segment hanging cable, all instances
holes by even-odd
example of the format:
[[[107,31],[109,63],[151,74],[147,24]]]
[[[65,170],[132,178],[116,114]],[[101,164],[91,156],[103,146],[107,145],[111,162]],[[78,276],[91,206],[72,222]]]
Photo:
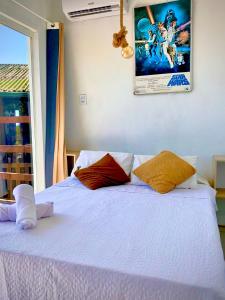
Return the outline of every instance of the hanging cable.
[[[113,45],[115,48],[119,48],[120,47],[124,48],[128,46],[128,44],[126,40],[126,34],[128,33],[125,26],[124,27],[123,20],[123,0],[120,0],[120,31],[118,33],[114,33],[113,36]]]
[[[126,36],[128,32],[125,27],[123,22],[123,18],[124,4],[123,0],[120,0],[120,30],[118,33],[114,33],[113,36],[113,47],[117,48],[121,47],[122,49],[122,56],[125,58],[130,58],[133,56],[134,52],[132,47],[130,46],[129,45],[126,39]]]
[[[123,7],[124,5],[123,0],[120,0],[120,28],[124,27],[123,26]]]

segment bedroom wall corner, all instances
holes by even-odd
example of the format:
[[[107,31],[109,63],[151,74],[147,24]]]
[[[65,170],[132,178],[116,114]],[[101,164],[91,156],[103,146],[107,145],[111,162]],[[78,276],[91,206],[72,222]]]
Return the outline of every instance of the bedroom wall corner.
[[[66,110],[66,140],[68,149],[83,149],[121,151],[125,151],[143,154],[153,154],[165,149],[170,149],[182,155],[198,155],[199,159],[198,169],[202,175],[211,178],[212,174],[211,162],[213,154],[224,154],[225,148],[225,108],[224,85],[225,72],[224,65],[225,41],[222,37],[222,33],[225,26],[225,4],[224,0],[213,1],[209,0],[193,0],[193,92],[185,94],[169,94],[138,96],[133,96],[133,60],[125,60],[121,58],[120,51],[112,47],[112,34],[118,30],[119,22],[119,17],[104,18],[95,20],[71,23],[66,22],[65,29]],[[152,2],[131,0],[129,13],[125,18],[125,23],[129,31],[129,40],[133,45],[133,23],[132,18],[134,6]],[[87,93],[88,105],[79,105],[79,94]]]

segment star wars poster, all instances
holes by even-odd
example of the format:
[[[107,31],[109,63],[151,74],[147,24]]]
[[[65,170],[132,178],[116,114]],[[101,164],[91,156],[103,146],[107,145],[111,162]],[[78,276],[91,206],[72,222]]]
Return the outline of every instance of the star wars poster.
[[[135,85],[134,94],[164,93],[177,92],[186,92],[191,91],[191,14],[191,0],[177,0],[175,1],[167,1],[163,3],[156,4],[152,4],[142,7],[138,7],[134,9],[135,43]]]

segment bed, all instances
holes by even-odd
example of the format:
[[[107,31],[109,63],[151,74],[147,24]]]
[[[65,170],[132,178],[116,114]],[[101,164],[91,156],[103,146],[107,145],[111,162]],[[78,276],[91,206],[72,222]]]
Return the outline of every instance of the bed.
[[[177,189],[165,195],[156,194],[150,187],[127,184],[120,186],[103,188],[93,191],[87,189],[76,179],[69,177],[64,181],[49,188],[37,195],[37,202],[54,201],[55,209],[55,216],[38,221],[38,226],[33,230],[20,232],[12,222],[0,223],[0,299],[26,300],[41,299],[74,299],[119,300],[123,299],[160,300],[190,300],[225,299],[225,274],[224,261],[216,218],[215,191],[208,185],[200,184],[194,189]]]

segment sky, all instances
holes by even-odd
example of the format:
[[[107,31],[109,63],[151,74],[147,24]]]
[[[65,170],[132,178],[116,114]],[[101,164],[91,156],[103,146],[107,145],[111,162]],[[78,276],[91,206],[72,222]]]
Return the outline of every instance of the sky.
[[[0,24],[0,64],[27,64],[28,62],[28,37],[10,28]]]

